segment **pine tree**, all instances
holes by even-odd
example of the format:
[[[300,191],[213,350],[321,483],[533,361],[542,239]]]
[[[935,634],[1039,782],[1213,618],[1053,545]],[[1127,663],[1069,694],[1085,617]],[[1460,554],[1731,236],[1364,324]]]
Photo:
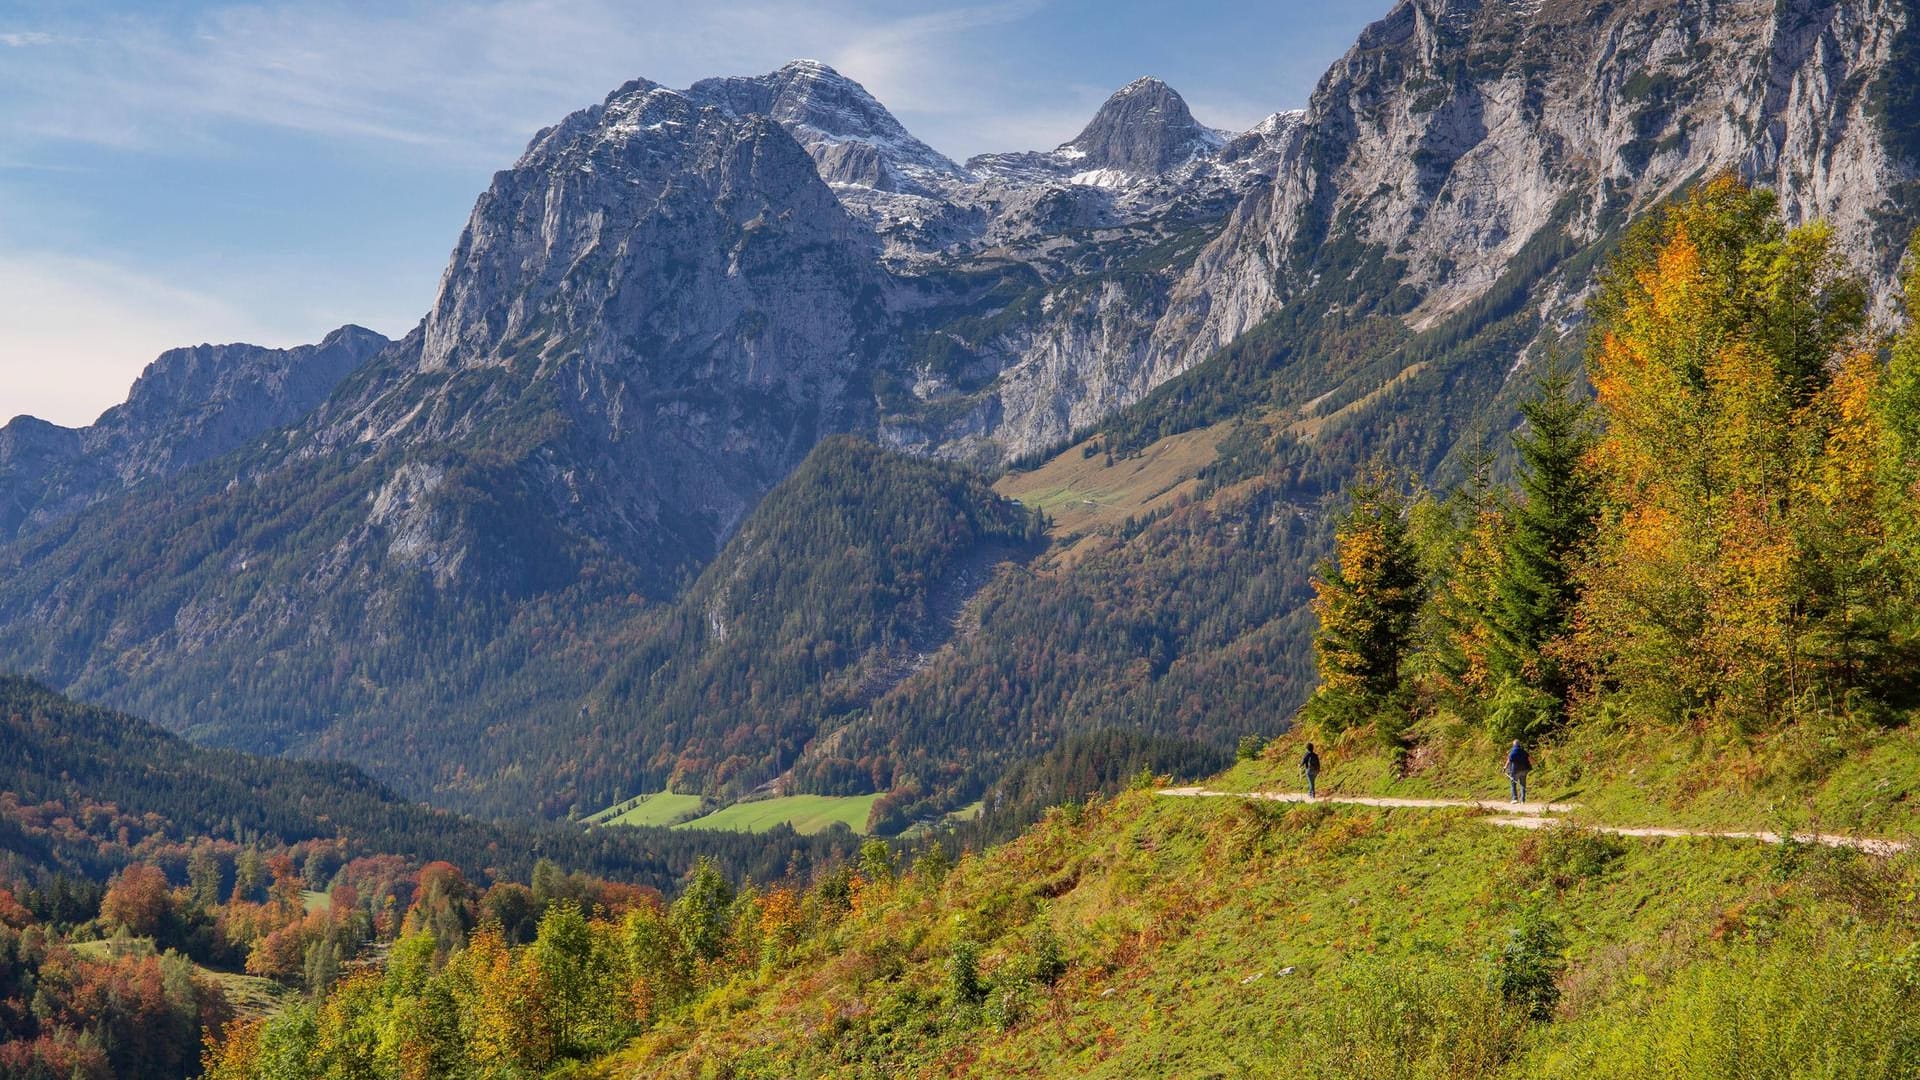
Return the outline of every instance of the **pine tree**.
[[[1494,678],[1515,680],[1564,704],[1568,685],[1562,664],[1547,647],[1566,632],[1576,597],[1575,570],[1591,539],[1597,516],[1597,491],[1586,460],[1595,440],[1588,403],[1576,393],[1571,374],[1554,362],[1539,380],[1535,393],[1520,406],[1527,426],[1513,438],[1520,459],[1519,484],[1524,497],[1510,510],[1500,560],[1493,583],[1490,665]]]
[[[681,947],[689,957],[710,962],[720,956],[726,944],[728,911],[734,899],[734,889],[710,859],[703,856],[698,859],[683,893],[673,904],[670,913],[670,923]]]

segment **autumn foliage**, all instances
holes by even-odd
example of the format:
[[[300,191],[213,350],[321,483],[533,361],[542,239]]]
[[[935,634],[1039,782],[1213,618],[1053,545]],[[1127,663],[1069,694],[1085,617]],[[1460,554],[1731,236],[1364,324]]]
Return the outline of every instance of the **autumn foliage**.
[[[1753,734],[1814,714],[1892,716],[1914,693],[1919,625],[1920,329],[1876,339],[1867,321],[1867,297],[1823,223],[1787,229],[1772,195],[1720,176],[1632,231],[1589,308],[1593,321],[1587,368],[1594,394],[1589,406],[1566,378],[1550,374],[1522,410],[1517,490],[1414,499],[1373,478],[1356,487],[1332,560],[1316,580],[1321,689],[1309,714],[1333,729],[1358,716],[1393,734],[1379,703],[1396,700],[1481,718],[1499,738],[1536,736],[1592,712]],[[1426,606],[1411,617],[1405,597]]]

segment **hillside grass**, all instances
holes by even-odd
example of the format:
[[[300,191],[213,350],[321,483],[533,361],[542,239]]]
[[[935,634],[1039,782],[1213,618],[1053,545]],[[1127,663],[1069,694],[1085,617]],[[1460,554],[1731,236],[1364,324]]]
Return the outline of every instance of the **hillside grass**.
[[[1910,726],[1889,729],[1857,721],[1809,719],[1770,735],[1748,737],[1624,724],[1580,724],[1561,738],[1534,745],[1530,798],[1577,803],[1576,820],[1618,826],[1667,826],[1728,830],[1807,830],[1899,839],[1920,838],[1920,733]],[[1506,798],[1509,787],[1502,771],[1506,748],[1465,723],[1443,719],[1425,722],[1413,731],[1413,746],[1398,769],[1364,729],[1318,745],[1323,760],[1320,793],[1463,798]],[[1297,764],[1310,733],[1294,733],[1275,740],[1254,760],[1241,763],[1213,783],[1221,790],[1304,790]]]
[[[737,978],[588,1071],[602,1077],[1028,1076],[1587,1077],[1909,1076],[1920,1064],[1920,958],[1916,860],[1711,839],[1625,841],[1564,826],[1536,834],[1483,826],[1475,813],[1163,798],[1136,789],[1111,802],[1058,809],[1022,839],[962,862],[938,884],[916,878],[868,887],[855,912],[782,970]],[[1515,930],[1544,921],[1559,931],[1557,998],[1539,1019],[1495,990]],[[948,971],[959,940],[977,942],[986,994],[977,1004],[955,999]],[[1061,941],[1066,971],[1052,986],[1025,976],[1044,932]]]
[[[669,826],[698,814],[702,804],[702,796],[669,792],[660,792],[638,796],[605,809],[585,819],[588,824],[600,824],[638,826]]]
[[[881,796],[872,794],[856,796],[795,795],[737,803],[707,815],[675,825],[679,829],[762,833],[782,824],[788,824],[801,834],[822,833],[836,824],[844,824],[856,833],[865,834],[872,808]]]
[[[1134,455],[1108,459],[1097,437],[1072,446],[1031,471],[1008,473],[995,484],[996,491],[1050,516],[1050,534],[1058,539],[1124,523],[1127,518],[1144,516],[1199,488],[1199,473],[1216,459],[1219,445],[1233,425],[1227,422],[1161,439]]]

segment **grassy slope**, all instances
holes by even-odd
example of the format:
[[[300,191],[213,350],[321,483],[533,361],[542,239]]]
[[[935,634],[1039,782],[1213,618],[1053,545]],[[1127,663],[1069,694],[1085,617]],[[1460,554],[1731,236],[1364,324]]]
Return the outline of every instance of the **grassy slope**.
[[[1916,946],[1915,862],[1715,840],[1607,841],[1571,829],[1536,835],[1482,825],[1467,811],[1426,812],[1158,798],[1138,790],[1084,812],[1058,811],[1020,840],[964,862],[937,888],[911,882],[864,897],[861,909],[788,970],[737,981],[600,1065],[602,1075],[727,1076],[1514,1076],[1665,1075],[1688,1076],[1890,1075],[1887,1054],[1912,1053],[1903,1068],[1920,1068]],[[1531,904],[1566,932],[1561,1008],[1552,1022],[1529,1022],[1500,1007],[1486,988],[1490,957]],[[1070,966],[1056,987],[1027,986],[1013,1017],[955,1005],[944,988],[953,942],[963,933],[982,944],[982,969],[991,980],[1017,966],[1041,924],[1060,934]],[[1283,766],[1274,760],[1242,766],[1219,784],[1269,782]],[[1830,1023],[1844,999],[1849,1024]]]
[[[1122,524],[1129,517],[1144,516],[1197,489],[1199,472],[1215,460],[1219,444],[1232,424],[1223,423],[1159,440],[1135,456],[1111,459],[1097,449],[1098,438],[1070,447],[1034,470],[1009,473],[994,485],[997,492],[1051,516],[1051,535],[1061,538]]]
[[[837,823],[844,824],[857,833],[865,833],[872,806],[881,797],[875,794],[856,796],[797,795],[737,803],[705,816],[680,824],[675,828],[745,832],[765,832],[781,824],[791,824],[796,831],[803,834],[823,832]]]
[[[659,792],[638,797],[638,802],[628,800],[586,819],[589,824],[605,824],[643,826],[668,826],[698,812],[702,801],[699,795]]]
[[[277,1012],[297,993],[269,979],[236,972],[221,971],[195,965],[195,970],[203,977],[219,986],[238,1016],[245,1018],[264,1016]],[[74,953],[92,960],[105,960],[115,956],[146,956],[156,952],[152,938],[130,938],[98,940],[74,943],[71,947]]]
[[[1920,836],[1920,732],[1908,726],[1889,731],[1862,725],[1809,720],[1777,734],[1749,739],[1665,730],[1606,729],[1584,724],[1561,740],[1536,749],[1530,797],[1578,803],[1577,818],[1612,825],[1665,825],[1726,829],[1767,829],[1780,825],[1897,838]],[[1326,793],[1505,798],[1504,748],[1461,725],[1429,724],[1417,733],[1420,747],[1408,757],[1408,776],[1397,776],[1363,731],[1320,748],[1325,766],[1319,789]],[[1243,763],[1214,783],[1222,790],[1302,789],[1297,767],[1304,737],[1294,734],[1274,742],[1258,761]]]

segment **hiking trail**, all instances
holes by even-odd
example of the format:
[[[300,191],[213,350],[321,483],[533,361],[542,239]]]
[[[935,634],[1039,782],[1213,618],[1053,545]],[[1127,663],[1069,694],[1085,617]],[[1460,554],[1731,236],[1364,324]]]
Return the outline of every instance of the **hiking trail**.
[[[1505,827],[1537,829],[1562,822],[1579,804],[1533,801],[1516,803],[1497,799],[1457,799],[1332,795],[1312,797],[1303,792],[1264,791],[1246,792],[1221,792],[1195,786],[1160,789],[1157,794],[1164,797],[1231,798],[1291,803],[1328,803],[1402,809],[1442,809],[1459,808],[1489,811],[1495,815],[1484,819],[1488,824]],[[1776,845],[1787,839],[1774,832],[1596,825],[1582,822],[1581,827],[1616,836],[1663,838],[1710,838],[1757,841]],[[1815,843],[1831,847],[1855,849],[1875,856],[1888,856],[1908,850],[1908,841],[1811,832],[1794,834],[1790,839],[1802,843]]]

